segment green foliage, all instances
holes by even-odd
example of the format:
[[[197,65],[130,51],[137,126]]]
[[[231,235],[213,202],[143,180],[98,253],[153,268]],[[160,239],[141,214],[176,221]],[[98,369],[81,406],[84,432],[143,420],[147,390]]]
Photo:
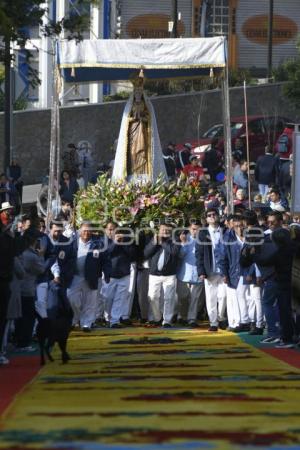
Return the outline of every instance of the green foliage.
[[[192,92],[199,92],[199,91],[216,89],[220,87],[220,77],[214,76],[212,77],[206,76],[191,80],[178,79],[170,80],[161,80],[157,81],[149,80],[145,80],[144,88],[149,96],[154,96],[171,95]],[[230,87],[243,85],[245,79],[247,84],[253,84],[254,80],[251,76],[250,71],[241,69],[231,69],[229,72],[229,83]],[[127,91],[122,91],[114,95],[106,96],[103,101],[123,100],[128,98],[129,94]]]
[[[286,82],[283,88],[283,92],[286,97],[298,108],[300,107],[300,41],[300,37],[299,37],[296,45],[299,53],[299,56],[295,58],[286,61],[277,68],[273,70],[273,74],[275,81],[280,82]]]
[[[280,66],[273,72],[274,74],[275,81],[284,81],[288,82],[283,86],[283,92],[286,97],[298,108],[300,107],[300,57],[294,59],[290,59]]]
[[[0,35],[7,38],[11,41],[15,41],[19,46],[24,46],[28,38],[26,27],[34,26],[42,24],[42,17],[46,10],[43,5],[45,0],[0,0]]]
[[[126,100],[129,98],[130,94],[130,92],[128,91],[120,91],[115,94],[111,95],[107,95],[103,97],[104,102],[114,101],[121,100]]]
[[[14,110],[22,110],[26,109],[28,101],[27,100],[24,96],[22,96],[18,98],[14,104],[13,107]],[[5,71],[4,66],[0,64],[0,85],[3,85],[4,83],[5,75]],[[0,111],[4,111],[4,100],[5,102],[4,94],[0,88]]]
[[[243,85],[245,80],[247,85],[252,84],[252,78],[249,70],[245,69],[230,69],[229,72],[229,85],[230,87],[239,86]]]
[[[47,11],[44,0],[0,0],[0,34],[8,44],[13,41],[22,48],[29,64],[33,54],[24,48],[26,43],[29,38],[28,33],[28,28],[35,26],[40,26],[41,33],[50,37],[58,37],[64,28],[67,39],[74,39],[79,42],[82,38],[82,33],[89,28],[90,22],[88,11],[89,5],[96,0],[73,0],[68,16],[63,17],[59,22],[51,21],[45,26],[43,25],[42,18]],[[28,78],[34,88],[40,82],[38,72],[29,66],[29,71]],[[8,62],[7,59],[12,57],[2,46],[0,49],[0,62]]]
[[[149,227],[152,221],[159,223],[159,219],[166,218],[179,225],[183,226],[191,220],[199,217],[203,210],[203,203],[201,199],[201,189],[199,184],[194,184],[188,183],[183,178],[176,182],[166,183],[161,177],[155,183],[147,182],[140,182],[112,181],[105,175],[101,175],[95,185],[89,185],[86,190],[80,191],[76,198],[76,219],[78,223],[83,220],[87,220],[104,227],[108,221],[115,221],[121,226],[127,225],[133,228]]]

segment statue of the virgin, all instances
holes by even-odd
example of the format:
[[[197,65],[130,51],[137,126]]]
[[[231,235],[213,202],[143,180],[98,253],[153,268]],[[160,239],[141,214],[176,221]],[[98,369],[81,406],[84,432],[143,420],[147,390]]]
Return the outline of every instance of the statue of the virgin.
[[[156,121],[154,110],[143,89],[144,79],[142,70],[139,75],[132,80],[133,86],[133,92],[127,102],[124,110],[116,152],[112,178],[117,179],[155,181],[160,174],[166,178],[166,173]]]

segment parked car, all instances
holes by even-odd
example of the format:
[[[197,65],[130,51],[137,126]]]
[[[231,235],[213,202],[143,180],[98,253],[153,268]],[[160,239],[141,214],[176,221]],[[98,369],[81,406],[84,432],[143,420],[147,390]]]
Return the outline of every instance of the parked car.
[[[290,120],[281,116],[248,116],[249,143],[250,155],[250,161],[256,161],[259,156],[264,154],[265,145],[269,144],[272,149],[276,141],[283,131],[287,122],[290,122]],[[215,124],[204,133],[200,139],[192,139],[188,142],[192,143],[194,153],[199,154],[200,159],[203,159],[203,152],[209,150],[212,139],[219,138],[217,149],[222,153],[224,152],[223,124]],[[231,127],[232,149],[234,149],[236,139],[241,139],[246,149],[246,120],[245,116],[240,116],[231,118]],[[183,146],[178,144],[177,149],[180,150]]]

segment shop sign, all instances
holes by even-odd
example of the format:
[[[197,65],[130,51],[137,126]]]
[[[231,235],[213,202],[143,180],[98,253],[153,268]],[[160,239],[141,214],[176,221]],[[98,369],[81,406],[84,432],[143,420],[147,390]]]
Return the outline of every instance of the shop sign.
[[[252,17],[245,21],[242,27],[242,31],[244,35],[248,40],[261,45],[267,45],[268,39],[268,30],[269,20],[268,15],[258,15]],[[287,42],[293,39],[297,36],[298,31],[298,27],[296,23],[291,19],[285,16],[278,15],[274,15],[273,22],[273,45],[279,45]]]
[[[170,16],[161,14],[147,14],[143,15],[136,16],[129,21],[126,26],[126,32],[128,37],[133,38],[166,38],[170,37],[169,26],[168,24],[171,20]],[[182,21],[178,21],[177,30],[178,36],[183,36],[185,33],[185,29],[184,25]]]

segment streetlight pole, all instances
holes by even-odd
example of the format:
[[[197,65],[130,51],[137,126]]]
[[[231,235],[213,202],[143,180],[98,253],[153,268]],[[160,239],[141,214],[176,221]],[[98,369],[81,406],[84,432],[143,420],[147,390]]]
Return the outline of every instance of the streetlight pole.
[[[273,38],[273,16],[274,4],[274,0],[269,0],[269,15],[268,34],[268,79],[272,79],[272,56]]]
[[[173,27],[172,32],[171,34],[172,38],[177,38],[178,34],[177,30],[178,20],[178,0],[172,0],[172,15]]]
[[[12,153],[12,132],[13,110],[12,79],[11,56],[11,42],[9,37],[5,37],[5,57],[4,55],[5,63],[5,108],[4,121],[5,149],[3,165],[4,171],[6,171],[6,169],[10,164]]]

